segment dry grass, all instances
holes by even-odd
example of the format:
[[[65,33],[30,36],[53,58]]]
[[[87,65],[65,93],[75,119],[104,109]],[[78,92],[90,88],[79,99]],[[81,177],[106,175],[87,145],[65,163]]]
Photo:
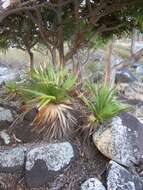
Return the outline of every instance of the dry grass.
[[[28,54],[26,52],[16,49],[9,49],[8,51],[4,52],[0,51],[0,64],[2,64],[10,66],[14,68],[16,67],[23,66],[27,66],[28,64]],[[45,56],[41,54],[38,52],[34,51],[34,63],[37,64],[42,63],[46,61],[46,63],[49,59],[48,56]]]
[[[130,57],[130,48],[128,44],[123,44],[117,43],[119,44],[115,44],[114,49],[114,51],[117,55],[126,60],[127,59]]]
[[[118,55],[125,60],[126,60],[131,56],[130,51],[130,49],[131,43],[129,39],[122,39],[124,40],[117,41],[115,42],[114,47],[114,52]],[[143,59],[142,57],[139,61],[139,63],[142,63],[143,65]]]
[[[43,133],[44,135],[45,136],[52,139],[53,138],[60,138],[64,136],[67,136],[67,134],[71,134],[73,132],[74,128],[77,124],[77,121],[75,117],[72,113],[74,113],[73,108],[71,105],[65,104],[58,104],[56,105],[52,104],[48,105],[48,106],[41,109],[34,120],[33,123],[34,126],[33,131],[36,131],[38,134]]]

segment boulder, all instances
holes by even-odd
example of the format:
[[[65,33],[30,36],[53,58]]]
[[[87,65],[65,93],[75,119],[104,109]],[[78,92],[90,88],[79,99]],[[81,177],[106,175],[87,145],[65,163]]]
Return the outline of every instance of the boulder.
[[[19,78],[19,73],[17,69],[13,69],[8,66],[7,67],[3,66],[0,66],[0,84],[1,84],[6,81],[15,80],[18,78]]]
[[[81,185],[81,190],[106,190],[102,183],[96,178],[91,178],[87,180]]]
[[[107,190],[119,190],[117,189],[122,190],[142,190],[143,188],[143,183],[139,177],[131,173],[126,169],[113,161],[110,161],[108,172],[107,183]]]
[[[134,64],[130,67],[134,69],[134,73],[135,73],[138,79],[142,79],[143,70],[143,66],[141,62],[138,62]]]
[[[122,70],[116,72],[116,75],[115,80],[117,84],[119,82],[122,83],[120,82],[125,83],[129,83],[134,81],[137,80],[135,76],[134,76],[130,70],[126,69],[122,69]]]
[[[0,146],[3,145],[7,145],[11,143],[11,138],[7,131],[6,130],[2,130],[1,132],[0,130]]]
[[[6,121],[11,122],[14,120],[12,113],[10,110],[2,107],[0,107],[0,123],[2,120],[2,122]]]
[[[0,150],[0,172],[11,173],[22,172],[24,167],[25,161],[25,153],[26,149],[21,146],[16,146],[18,147],[6,149]]]
[[[26,161],[26,165],[25,172],[26,182],[29,187],[41,187],[47,185],[49,181],[53,180],[54,177],[58,174],[66,167],[69,165],[71,161],[74,157],[74,150],[72,146],[69,142],[63,142],[61,143],[56,143],[35,145],[32,149],[28,151]]]
[[[141,164],[143,161],[143,139],[142,141],[143,133],[143,125],[137,118],[132,115],[127,113],[124,113],[119,116],[121,117],[117,117],[112,120],[111,124],[103,126],[100,127],[98,131],[94,133],[93,138],[94,143],[101,153],[102,153],[107,157],[123,165],[128,167]]]

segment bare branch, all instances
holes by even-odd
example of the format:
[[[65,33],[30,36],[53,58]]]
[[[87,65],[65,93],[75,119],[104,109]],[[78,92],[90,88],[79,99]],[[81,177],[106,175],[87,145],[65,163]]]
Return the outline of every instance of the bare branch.
[[[122,61],[118,64],[113,67],[112,68],[112,69],[116,68],[114,69],[119,70],[125,67],[132,65],[140,59],[143,55],[143,48],[138,51],[133,55],[129,57],[127,61]]]

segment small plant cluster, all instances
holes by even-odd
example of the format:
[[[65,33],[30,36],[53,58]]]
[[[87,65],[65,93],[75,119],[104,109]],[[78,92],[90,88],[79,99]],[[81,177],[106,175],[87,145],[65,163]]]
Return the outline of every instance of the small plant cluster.
[[[82,96],[82,99],[90,111],[91,114],[89,118],[89,123],[87,126],[88,129],[89,127],[89,135],[90,135],[104,123],[110,120],[114,117],[118,116],[119,114],[123,112],[128,111],[129,108],[128,105],[124,104],[120,101],[117,99],[116,92],[116,88],[110,89],[106,86],[101,86],[96,84],[92,84],[88,82],[87,82],[86,86],[91,95],[92,99],[93,100],[90,100],[84,96]]]
[[[73,97],[74,92],[77,86],[77,77],[73,72],[69,72],[65,69],[56,69],[51,66],[47,68],[41,67],[38,69],[34,69],[31,80],[24,84],[19,87],[16,86],[16,84],[11,85],[7,85],[7,89],[8,89],[10,93],[18,93],[22,96],[24,101],[26,102],[27,110],[28,111],[35,108],[39,111],[33,121],[33,130],[39,134],[43,133],[42,134],[49,138],[60,138],[66,136],[70,134],[78,129],[78,118],[75,112],[75,107],[73,106],[73,102],[75,97]],[[80,96],[82,100],[87,107],[90,112],[88,118],[89,136],[99,127],[105,122],[120,114],[122,112],[127,111],[128,107],[120,102],[116,97],[116,93],[115,89],[110,90],[110,89],[104,86],[101,86],[87,82],[86,86],[91,98],[87,98],[86,96],[82,95]]]

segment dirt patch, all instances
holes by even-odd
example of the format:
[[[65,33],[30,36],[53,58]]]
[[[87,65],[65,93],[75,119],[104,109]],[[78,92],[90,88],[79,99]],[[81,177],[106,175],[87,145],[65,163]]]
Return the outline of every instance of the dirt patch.
[[[23,143],[29,143],[38,141],[42,138],[40,137],[36,134],[37,133],[32,132],[32,127],[29,123],[29,122],[25,120],[21,123],[20,123],[15,127],[13,129],[11,133],[14,134],[17,139],[18,139]]]

